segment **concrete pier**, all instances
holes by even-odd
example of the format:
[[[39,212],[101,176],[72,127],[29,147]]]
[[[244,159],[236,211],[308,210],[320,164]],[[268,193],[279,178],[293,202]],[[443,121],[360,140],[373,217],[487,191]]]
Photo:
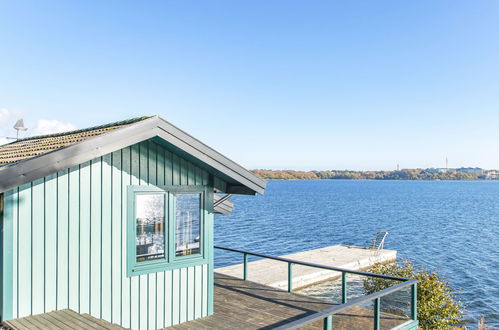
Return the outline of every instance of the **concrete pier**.
[[[373,250],[355,246],[336,245],[327,247],[290,254],[281,257],[313,263],[354,270],[366,270],[374,264],[378,262],[386,263],[395,261],[397,252],[393,250]],[[287,263],[274,260],[264,259],[248,263],[248,280],[281,289],[287,289]],[[298,265],[293,265],[293,288],[295,289],[314,284],[319,282],[336,278],[341,276],[341,273],[327,270]],[[215,272],[236,277],[242,277],[243,273],[243,264],[234,265],[215,269]]]

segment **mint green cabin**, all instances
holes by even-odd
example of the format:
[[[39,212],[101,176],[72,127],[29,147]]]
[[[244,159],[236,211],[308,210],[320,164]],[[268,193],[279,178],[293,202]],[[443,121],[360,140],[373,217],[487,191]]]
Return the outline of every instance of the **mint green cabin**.
[[[0,213],[2,226],[0,248],[0,317],[2,321],[64,309],[69,309],[133,329],[158,329],[213,314],[213,229],[214,213],[230,213],[232,204],[227,197],[231,194],[263,194],[266,183],[240,166],[158,116],[146,117],[65,133],[22,139],[0,147]]]

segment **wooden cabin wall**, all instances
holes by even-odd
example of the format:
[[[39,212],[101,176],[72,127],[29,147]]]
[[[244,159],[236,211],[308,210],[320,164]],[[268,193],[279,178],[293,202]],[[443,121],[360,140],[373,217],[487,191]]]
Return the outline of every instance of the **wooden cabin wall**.
[[[24,185],[5,193],[6,221],[11,227],[12,260],[3,262],[4,270],[11,268],[12,286],[4,299],[12,302],[11,310],[3,314],[7,317],[14,318],[68,308],[80,313],[88,313],[92,316],[135,329],[156,329],[205,316],[212,312],[212,283],[213,252],[210,244],[207,263],[191,267],[131,277],[126,276],[126,235],[127,185],[209,185],[208,173],[151,141],[147,141],[104,156]],[[206,240],[212,243],[213,215],[205,211]]]

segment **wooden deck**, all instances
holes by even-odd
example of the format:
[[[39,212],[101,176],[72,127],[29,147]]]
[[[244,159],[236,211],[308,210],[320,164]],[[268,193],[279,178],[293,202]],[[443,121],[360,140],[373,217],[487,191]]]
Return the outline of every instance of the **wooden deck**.
[[[71,310],[67,309],[65,310],[55,311],[47,313],[15,319],[4,322],[4,326],[13,329],[23,330],[42,329],[44,330],[49,329],[64,330],[68,329],[81,330],[93,329],[116,330],[123,330],[124,328],[100,319],[95,318],[87,314],[79,314]]]
[[[215,273],[215,312],[212,316],[188,322],[168,328],[181,330],[190,329],[271,329],[335,305],[318,299],[294,293],[290,293],[267,286],[225,275]],[[373,311],[360,308],[352,308],[349,312],[336,315],[333,319],[333,329],[373,329]],[[380,323],[381,329],[392,329],[408,320],[401,317],[382,313]],[[322,329],[322,323],[320,322],[306,329]]]
[[[169,328],[181,330],[190,329],[271,329],[333,306],[334,304],[299,294],[291,293],[253,282],[240,279],[226,275],[215,273],[215,313],[211,316],[177,325]],[[23,330],[32,329],[94,329],[123,330],[120,326],[95,318],[87,314],[79,314],[70,310],[62,310],[48,313],[11,320],[4,323],[7,328]],[[373,329],[373,313],[371,309],[353,308],[347,312],[335,315],[333,319],[333,329]],[[407,319],[398,316],[381,313],[381,329],[391,329],[404,323]],[[322,321],[307,327],[307,329],[322,329]]]

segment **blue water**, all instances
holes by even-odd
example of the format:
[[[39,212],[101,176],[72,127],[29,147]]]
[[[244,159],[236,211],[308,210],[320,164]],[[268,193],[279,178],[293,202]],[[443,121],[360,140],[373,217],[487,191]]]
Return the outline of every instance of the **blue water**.
[[[441,273],[459,292],[459,297],[467,306],[466,319],[473,327],[482,315],[492,328],[499,328],[499,182],[485,181],[373,181],[322,180],[318,181],[270,181],[264,196],[234,196],[235,210],[231,216],[217,216],[215,223],[215,244],[275,255],[280,255],[337,244],[358,245],[365,246],[377,231],[389,231],[385,247],[397,250],[399,258],[408,258],[416,264]],[[215,266],[222,266],[241,262],[241,255],[224,252],[215,252]]]

